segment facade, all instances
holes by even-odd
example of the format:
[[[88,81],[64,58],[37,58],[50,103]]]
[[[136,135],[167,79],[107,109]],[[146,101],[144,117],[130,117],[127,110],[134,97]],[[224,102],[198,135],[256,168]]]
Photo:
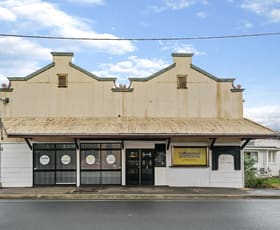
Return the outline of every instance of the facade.
[[[243,106],[242,89],[233,85],[234,79],[218,78],[192,64],[192,54],[173,53],[173,64],[146,78],[130,78],[130,86],[117,86],[114,78],[100,78],[76,65],[72,61],[73,53],[62,53],[52,52],[54,62],[25,77],[10,78],[11,84],[10,88],[0,90],[1,106],[1,183],[3,187],[27,187],[45,185],[72,184],[77,186],[92,185],[148,185],[220,187],[243,187],[243,149],[249,140],[257,138],[269,138],[277,136],[273,131],[249,120],[243,118]]]
[[[247,155],[255,160],[255,166],[257,170],[258,170],[257,175],[262,176],[279,176],[280,174],[280,139],[259,139],[251,141],[250,141],[244,150],[245,155]]]

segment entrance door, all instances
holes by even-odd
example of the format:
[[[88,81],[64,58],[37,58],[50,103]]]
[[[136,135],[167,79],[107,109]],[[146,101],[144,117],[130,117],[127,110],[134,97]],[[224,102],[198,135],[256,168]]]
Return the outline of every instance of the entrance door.
[[[126,154],[126,184],[129,185],[154,185],[154,150],[150,149],[127,149]]]

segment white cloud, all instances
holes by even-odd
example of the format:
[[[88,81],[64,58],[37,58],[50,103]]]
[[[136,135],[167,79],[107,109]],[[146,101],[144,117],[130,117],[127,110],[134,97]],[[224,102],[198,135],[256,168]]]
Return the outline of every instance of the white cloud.
[[[20,38],[5,37],[0,39],[0,47],[9,47],[6,49],[1,49],[0,60],[0,71],[2,75],[17,76],[23,76],[29,74],[34,71],[38,69],[40,61],[47,61],[51,59],[50,54],[51,50],[47,48],[42,47],[36,43]]]
[[[196,3],[196,0],[166,0],[165,3],[166,7],[171,9],[174,10],[178,10],[186,8]]]
[[[195,4],[199,3],[205,5],[209,4],[208,3],[208,1],[204,0],[164,0],[161,4],[157,5],[153,5],[149,6],[149,9],[157,13],[164,12],[162,11],[169,10],[181,10],[189,7]]]
[[[241,5],[242,8],[252,11],[258,15],[264,16],[264,17],[268,18],[269,21],[274,22],[280,22],[280,0],[243,0],[242,4]]]
[[[244,108],[244,116],[259,123],[271,128],[275,130],[279,130],[280,132],[280,106],[278,105],[270,105],[266,106],[256,107],[248,108]]]
[[[241,22],[244,28],[249,29],[253,27],[253,25],[250,21],[246,20],[245,20],[241,21]]]
[[[272,9],[270,12],[269,16],[273,22],[280,22],[280,8],[278,9]]]
[[[42,0],[8,0],[0,3],[0,6],[5,8],[14,14],[18,18],[16,26],[15,24],[16,29],[20,30],[21,26],[26,25],[27,23],[28,27],[24,27],[24,32],[29,29],[41,30],[45,29],[49,33],[58,36],[96,38],[116,38],[118,37],[111,34],[106,34],[98,33],[92,29],[85,19],[83,20],[80,18],[74,17],[61,10],[54,4],[42,1]],[[136,47],[129,41],[84,41],[79,43],[75,42],[72,43],[77,44],[103,51],[112,54],[122,54],[134,51]]]
[[[13,57],[20,56],[21,59],[23,57],[22,56],[35,58],[39,56],[40,56],[40,59],[47,59],[46,57],[48,56],[51,51],[50,49],[46,48],[44,48],[34,42],[28,41],[30,40],[25,40],[21,38],[11,37],[3,37],[1,38],[0,39],[0,46],[3,47],[10,47],[7,49],[2,49],[1,52],[1,56],[4,55],[7,57],[9,55],[13,55]]]
[[[99,70],[93,71],[93,73],[100,77],[114,77],[118,78],[118,81],[125,82],[127,82],[127,78],[132,77],[147,77],[156,72],[162,69],[168,65],[169,64],[165,63],[162,59],[152,58],[154,59],[140,58],[139,58],[135,56],[130,56],[127,60],[121,61],[114,64],[102,64],[99,66]]]
[[[80,1],[74,0],[68,0],[69,2],[78,3],[84,3],[96,5],[103,5],[104,4],[104,0],[78,0]]]
[[[0,6],[0,20],[9,21],[15,21],[17,17],[16,16],[16,15],[9,10]]]
[[[197,12],[196,15],[200,18],[206,18],[207,16],[207,14],[205,12],[201,11],[199,12]]]
[[[168,50],[172,52],[179,53],[192,53],[196,55],[206,55],[206,53],[202,51],[198,51],[193,45],[189,44],[182,43],[175,41],[177,42],[160,42],[161,50],[165,50],[164,51]]]

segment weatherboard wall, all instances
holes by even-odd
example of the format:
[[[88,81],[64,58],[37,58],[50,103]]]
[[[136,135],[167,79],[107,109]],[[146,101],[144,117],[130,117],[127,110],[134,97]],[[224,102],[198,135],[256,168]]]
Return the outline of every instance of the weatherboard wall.
[[[2,150],[1,151],[1,183],[3,187],[32,187],[33,185],[32,152],[28,147],[26,143],[2,143],[1,146]]]

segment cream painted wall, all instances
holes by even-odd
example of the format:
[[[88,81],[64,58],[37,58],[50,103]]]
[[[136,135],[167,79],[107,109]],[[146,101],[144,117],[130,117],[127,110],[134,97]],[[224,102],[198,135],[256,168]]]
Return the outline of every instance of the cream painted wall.
[[[87,117],[91,116],[96,117],[115,117],[119,116],[130,117],[181,117],[185,118],[192,117],[212,117],[241,118],[243,115],[242,92],[232,92],[232,82],[223,82],[217,81],[190,66],[192,60],[190,55],[174,56],[175,67],[171,68],[155,77],[145,81],[132,81],[131,87],[133,88],[133,92],[113,92],[114,83],[113,80],[108,81],[98,80],[95,79],[85,72],[72,67],[69,63],[73,57],[69,56],[54,55],[53,60],[54,66],[25,81],[16,80],[12,80],[13,92],[0,92],[2,98],[5,97],[10,97],[10,102],[4,105],[1,103],[3,117],[29,117],[33,116],[42,117],[46,116],[57,117],[71,116],[76,117],[83,116]],[[57,75],[62,73],[68,74],[68,88],[57,88]],[[187,74],[187,89],[177,89],[177,74]]]

